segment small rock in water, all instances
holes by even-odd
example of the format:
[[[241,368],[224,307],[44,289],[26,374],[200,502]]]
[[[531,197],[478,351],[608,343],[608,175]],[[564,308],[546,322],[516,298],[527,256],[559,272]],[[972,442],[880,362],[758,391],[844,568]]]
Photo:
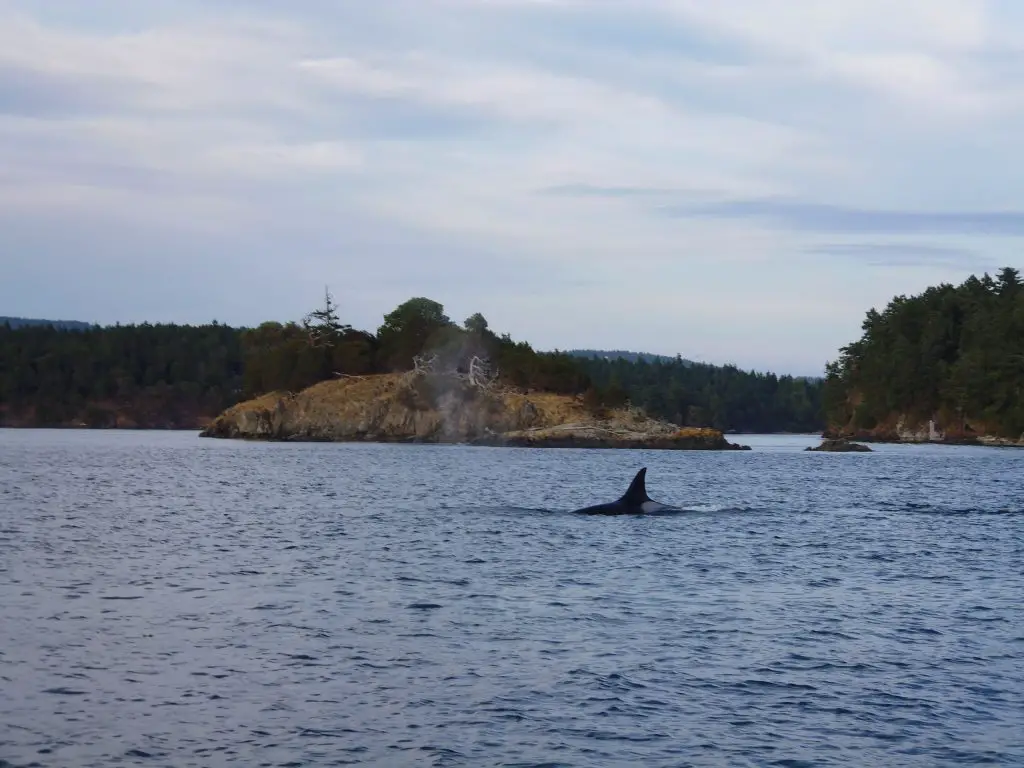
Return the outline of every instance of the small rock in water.
[[[829,452],[870,452],[873,450],[868,446],[843,439],[826,439],[817,447],[807,447],[804,451]]]

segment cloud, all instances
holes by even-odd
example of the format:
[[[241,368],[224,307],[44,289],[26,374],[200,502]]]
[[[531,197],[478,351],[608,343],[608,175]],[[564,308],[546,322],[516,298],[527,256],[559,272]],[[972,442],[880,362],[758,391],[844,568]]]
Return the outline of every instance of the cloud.
[[[667,206],[660,210],[664,215],[684,217],[693,216],[763,220],[786,229],[816,232],[838,232],[867,234],[886,233],[970,234],[977,235],[1024,236],[1024,210],[988,211],[919,211],[875,209],[773,199],[755,200],[737,200],[717,203]]]
[[[618,198],[622,199],[639,198],[676,198],[701,194],[701,190],[688,190],[680,188],[651,187],[607,186],[581,183],[548,186],[538,191],[542,194],[570,197]]]
[[[52,91],[92,93],[97,110],[117,105],[126,111],[183,112],[204,109],[218,111],[249,106],[267,109],[299,106],[281,74],[290,42],[294,43],[289,25],[242,23],[216,20],[186,23],[116,35],[98,35],[45,26],[26,14],[4,14],[3,46],[0,50],[0,71],[33,77],[50,82]]]
[[[211,152],[209,158],[217,166],[240,174],[267,173],[274,175],[288,171],[323,172],[328,173],[359,168],[364,160],[359,150],[344,142],[328,141],[289,144],[279,143],[240,145],[227,147]]]
[[[972,55],[985,50],[996,35],[992,4],[973,0],[908,0],[896,6],[879,0],[829,0],[809,8],[781,0],[741,0],[727,5],[685,0],[671,5],[682,18],[750,46],[765,58],[785,64],[798,72],[870,91],[934,110],[973,109],[983,106],[989,94],[978,91],[984,87],[983,73],[973,67]]]
[[[364,328],[411,294],[433,296],[458,317],[482,310],[495,327],[544,347],[628,347],[810,374],[856,334],[865,309],[990,264],[1013,262],[1024,223],[1019,139],[1024,103],[1023,11],[1010,4],[969,0],[824,0],[809,7],[782,0],[637,0],[627,5],[609,0],[395,0],[379,3],[164,0],[91,2],[0,0],[0,300],[7,313],[123,321],[166,318],[255,323],[266,317],[302,317],[328,282]]]
[[[898,243],[835,243],[818,245],[808,249],[808,253],[852,259],[866,265],[885,267],[931,267],[940,266],[960,270],[992,269],[992,262],[987,261],[971,249],[954,247],[896,242]]]

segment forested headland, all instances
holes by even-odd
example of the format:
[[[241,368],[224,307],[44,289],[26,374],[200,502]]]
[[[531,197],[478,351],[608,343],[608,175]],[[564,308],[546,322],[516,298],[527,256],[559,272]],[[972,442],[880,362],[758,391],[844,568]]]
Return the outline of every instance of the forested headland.
[[[871,309],[862,324],[863,336],[840,350],[839,358],[827,366],[824,399],[829,434],[879,440],[935,440],[971,442],[980,438],[1003,438],[1014,441],[1024,440],[1024,287],[1017,269],[1005,267],[995,276],[971,277],[959,285],[939,284],[915,296],[896,296],[882,312]]]
[[[359,330],[344,322],[328,291],[322,306],[299,321],[267,321],[254,328],[236,328],[216,323],[204,325],[144,324],[105,326],[0,323],[0,425],[168,428],[196,429],[233,404],[271,391],[299,391],[326,379],[408,370],[428,358],[447,368],[466,369],[474,357],[485,361],[504,383],[524,390],[576,395],[594,412],[628,403],[646,410],[650,416],[686,426],[707,426],[726,431],[814,431],[822,429],[821,382],[649,355],[537,351],[528,343],[492,331],[483,315],[476,313],[459,324],[447,316],[442,304],[424,297],[411,298],[387,314],[376,331]]]

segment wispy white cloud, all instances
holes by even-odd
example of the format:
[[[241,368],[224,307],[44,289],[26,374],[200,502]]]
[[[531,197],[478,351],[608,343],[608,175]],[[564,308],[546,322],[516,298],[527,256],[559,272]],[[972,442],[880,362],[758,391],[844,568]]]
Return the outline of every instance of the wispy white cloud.
[[[355,324],[375,328],[383,312],[410,295],[432,295],[459,317],[483,310],[493,325],[543,346],[633,347],[804,373],[815,371],[858,331],[864,309],[938,280],[958,280],[978,266],[1016,258],[1013,244],[1024,231],[1023,161],[1016,150],[1024,103],[1024,8],[993,0],[827,0],[809,5],[779,0],[635,0],[396,0],[380,3],[163,0],[79,2],[0,0],[0,256],[6,276],[0,294],[5,313],[77,315],[89,320],[177,319],[246,322],[303,315],[327,281],[345,298]]]
[[[864,264],[887,267],[930,267],[941,266],[955,269],[992,270],[998,266],[997,262],[984,259],[969,248],[952,246],[929,246],[897,242],[857,243],[832,243],[815,246],[809,252],[828,257],[850,258]]]

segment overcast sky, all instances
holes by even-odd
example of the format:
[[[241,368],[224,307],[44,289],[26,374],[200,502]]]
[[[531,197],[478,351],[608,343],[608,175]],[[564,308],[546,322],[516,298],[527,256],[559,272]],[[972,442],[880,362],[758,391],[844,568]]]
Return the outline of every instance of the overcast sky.
[[[859,332],[866,309],[938,283],[1024,263],[1024,3],[1014,0],[367,0],[0,0],[0,314],[111,322],[161,321],[245,324],[302,318],[329,284],[349,323],[375,331],[383,314],[412,295],[434,298],[458,321],[480,310],[495,328],[544,348],[599,347],[644,350],[783,373],[814,374]]]

